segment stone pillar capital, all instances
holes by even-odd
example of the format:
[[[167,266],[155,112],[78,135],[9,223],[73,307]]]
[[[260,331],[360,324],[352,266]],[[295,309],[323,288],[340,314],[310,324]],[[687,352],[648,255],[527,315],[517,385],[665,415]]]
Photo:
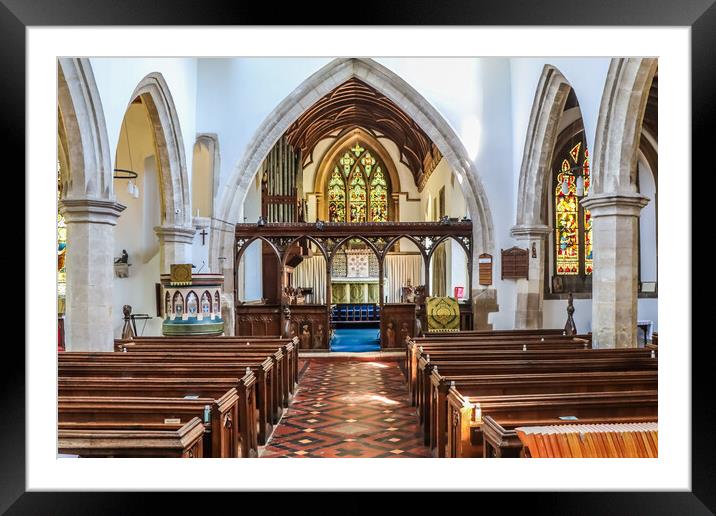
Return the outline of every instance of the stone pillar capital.
[[[153,228],[162,243],[192,244],[196,229],[192,227],[182,226],[167,225],[163,226],[157,226]]]
[[[518,240],[536,240],[543,239],[551,232],[551,228],[546,225],[533,225],[519,224],[521,225],[516,225],[511,228],[511,236]]]
[[[192,219],[192,223],[195,228],[200,229],[205,229],[210,227],[212,220],[210,217],[206,217],[194,216]]]
[[[59,207],[60,213],[64,216],[67,223],[88,223],[116,225],[117,219],[126,207],[120,203],[108,200],[92,199],[64,199],[59,202]]]
[[[582,200],[582,206],[589,210],[592,217],[594,218],[606,216],[625,216],[638,217],[642,208],[647,205],[650,200],[648,197],[638,194],[600,194],[590,195]]]

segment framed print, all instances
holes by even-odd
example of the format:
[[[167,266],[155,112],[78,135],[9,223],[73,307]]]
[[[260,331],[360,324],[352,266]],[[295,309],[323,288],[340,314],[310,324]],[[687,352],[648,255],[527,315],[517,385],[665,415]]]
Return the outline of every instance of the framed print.
[[[674,10],[641,0],[609,7],[585,2],[535,6],[509,2],[493,6],[365,5],[366,12],[381,12],[381,26],[318,25],[304,12],[288,21],[280,8],[270,13],[177,1],[123,7],[111,2],[4,2],[0,20],[7,74],[4,100],[8,150],[25,148],[27,263],[26,353],[8,338],[2,457],[8,481],[0,484],[0,507],[10,513],[130,512],[138,508],[136,491],[164,491],[165,508],[179,508],[177,491],[256,491],[273,511],[271,491],[427,491],[528,504],[532,513],[699,513],[714,511],[712,434],[703,346],[691,345],[691,169],[701,158],[713,114],[713,57],[716,9],[709,1],[691,0]],[[424,322],[440,316],[433,301],[458,291],[459,329],[447,334]],[[524,251],[521,274],[492,278],[492,258],[499,249]],[[141,336],[122,337],[122,306],[148,316]],[[666,346],[638,337],[640,321],[649,321]],[[132,256],[132,274],[115,278],[115,256]],[[400,292],[413,285],[425,295],[403,300]],[[579,329],[578,335],[563,335],[566,319]],[[371,510],[363,499],[351,498],[355,510]]]

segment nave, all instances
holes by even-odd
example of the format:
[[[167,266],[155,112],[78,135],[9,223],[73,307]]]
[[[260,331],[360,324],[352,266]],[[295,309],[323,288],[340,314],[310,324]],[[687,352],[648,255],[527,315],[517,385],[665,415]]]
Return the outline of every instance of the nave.
[[[336,358],[310,358],[300,365],[302,370],[296,395],[264,449],[260,452],[259,457],[381,458],[404,457],[430,457],[429,449],[423,443],[415,410],[409,402],[401,357],[372,359],[355,356]]]

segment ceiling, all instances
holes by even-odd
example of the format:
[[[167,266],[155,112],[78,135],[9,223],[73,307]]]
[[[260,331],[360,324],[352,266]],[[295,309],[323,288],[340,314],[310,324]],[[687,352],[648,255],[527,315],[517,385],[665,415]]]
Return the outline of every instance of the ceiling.
[[[400,159],[412,172],[419,189],[425,184],[427,178],[439,161],[440,155],[432,141],[409,116],[387,97],[358,79],[352,78],[337,87],[318,101],[301,115],[297,121],[289,127],[285,136],[294,149],[300,149],[304,160],[310,160],[314,148],[318,142],[338,131],[358,127],[366,129],[373,133],[379,133],[391,140],[397,145],[401,155]]]

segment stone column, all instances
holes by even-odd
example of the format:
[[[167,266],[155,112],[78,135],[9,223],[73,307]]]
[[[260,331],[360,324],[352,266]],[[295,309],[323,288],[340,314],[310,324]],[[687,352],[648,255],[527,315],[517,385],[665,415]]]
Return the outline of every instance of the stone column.
[[[529,267],[527,279],[518,279],[516,287],[515,320],[515,328],[526,328],[535,329],[543,327],[544,274],[545,260],[544,248],[550,229],[547,225],[516,225],[511,228],[511,235],[517,240],[525,244],[529,252]]]
[[[192,249],[193,239],[196,231],[194,227],[164,225],[166,226],[158,226],[154,228],[155,232],[159,238],[160,244],[160,274],[170,273],[170,264],[192,263],[193,254]]]
[[[584,199],[582,205],[590,211],[592,217],[594,270],[593,274],[592,311],[592,330],[593,348],[620,348],[637,346],[638,259],[638,228],[640,211],[650,200],[641,194],[594,194]]]
[[[68,245],[66,263],[67,282],[66,291],[66,313],[65,317],[66,347],[67,351],[114,351],[114,318],[122,314],[113,314],[114,244],[114,227],[120,214],[126,207],[113,201],[84,199],[65,199],[60,202],[60,210],[66,220]]]

